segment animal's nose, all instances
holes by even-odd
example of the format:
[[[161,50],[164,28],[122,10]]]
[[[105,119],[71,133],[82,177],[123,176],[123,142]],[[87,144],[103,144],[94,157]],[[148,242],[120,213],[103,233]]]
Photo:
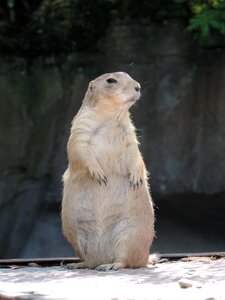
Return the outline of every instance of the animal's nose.
[[[140,90],[140,86],[135,86],[135,89],[138,93]]]

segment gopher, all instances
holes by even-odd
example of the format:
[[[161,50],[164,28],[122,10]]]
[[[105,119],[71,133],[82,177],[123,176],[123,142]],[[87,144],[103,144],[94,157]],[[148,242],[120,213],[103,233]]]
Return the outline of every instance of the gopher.
[[[147,172],[139,148],[134,126],[131,121],[128,110],[140,97],[140,84],[124,72],[106,73],[90,82],[81,107],[73,120],[67,147],[68,157],[68,167],[63,176],[64,187],[61,213],[63,233],[77,254],[81,258],[82,262],[68,265],[68,268],[89,268],[101,271],[116,270],[123,268],[136,268],[144,266],[149,262],[149,251],[154,235],[154,216],[153,205],[149,190],[147,179]]]

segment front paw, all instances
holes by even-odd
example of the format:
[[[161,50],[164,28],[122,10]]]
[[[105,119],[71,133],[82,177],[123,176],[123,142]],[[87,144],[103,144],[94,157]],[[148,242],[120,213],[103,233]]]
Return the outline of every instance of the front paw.
[[[106,187],[107,183],[107,179],[106,176],[105,176],[103,171],[99,168],[100,169],[90,170],[89,171],[91,175],[92,180],[97,180],[100,185],[105,184]]]
[[[143,183],[143,178],[139,172],[135,173],[133,173],[129,172],[128,176],[130,184],[130,187],[133,187],[134,190],[139,188]]]

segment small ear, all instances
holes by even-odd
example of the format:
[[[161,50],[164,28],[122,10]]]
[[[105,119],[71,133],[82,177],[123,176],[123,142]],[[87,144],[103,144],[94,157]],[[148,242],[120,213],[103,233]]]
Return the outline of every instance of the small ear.
[[[94,81],[91,81],[88,86],[87,93],[86,91],[85,97],[83,101],[85,102],[83,103],[88,103],[90,105],[94,106],[95,103],[94,98],[95,100],[95,95],[94,91],[95,89],[95,85]]]
[[[94,86],[95,88],[94,83],[92,80],[89,84],[89,88],[88,88],[91,93],[94,91]]]

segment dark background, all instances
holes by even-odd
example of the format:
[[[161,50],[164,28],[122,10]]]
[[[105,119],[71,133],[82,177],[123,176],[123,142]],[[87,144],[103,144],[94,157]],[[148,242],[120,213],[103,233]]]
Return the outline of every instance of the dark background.
[[[62,188],[61,177],[67,165],[66,147],[71,121],[80,106],[89,81],[105,72],[126,71],[142,85],[142,98],[131,111],[141,145],[141,149],[150,174],[150,185],[155,205],[157,234],[152,250],[163,253],[174,252],[193,252],[224,251],[225,245],[225,35],[222,28],[225,24],[224,15],[224,1],[102,1],[48,0],[30,1],[1,1],[0,8],[0,258],[70,256],[74,253],[61,234],[60,211]],[[203,24],[201,20],[206,14],[209,21]]]

